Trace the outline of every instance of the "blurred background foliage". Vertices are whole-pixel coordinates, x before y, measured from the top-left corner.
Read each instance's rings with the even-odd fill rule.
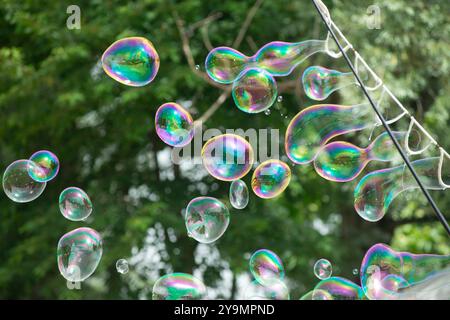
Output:
[[[390,244],[397,250],[419,253],[450,254],[448,238],[418,189],[397,197],[384,219],[377,223],[366,222],[357,215],[353,207],[353,188],[357,182],[342,184],[327,181],[319,177],[311,166],[292,166],[293,175],[289,188],[275,200],[262,200],[251,194],[249,206],[243,211],[231,210],[231,223],[223,237],[213,245],[200,245],[186,235],[182,211],[192,198],[202,195],[214,196],[228,204],[229,183],[218,181],[206,174],[201,165],[179,166],[169,162],[170,148],[160,141],[154,130],[154,114],[159,105],[175,100],[186,106],[196,119],[214,103],[221,92],[196,74],[187,61],[175,19],[177,15],[183,22],[194,60],[203,73],[208,41],[214,46],[232,45],[254,3],[250,1],[189,0],[183,1],[151,0],[129,1],[76,1],[81,10],[81,29],[69,30],[66,26],[68,1],[0,0],[0,166],[3,170],[16,159],[27,158],[36,150],[47,149],[57,154],[61,162],[59,177],[48,184],[42,196],[28,204],[13,203],[1,192],[0,200],[0,298],[47,298],[104,299],[151,298],[152,286],[159,276],[172,271],[192,273],[204,280],[212,298],[240,298],[249,279],[248,260],[251,253],[262,247],[276,251],[284,263],[292,298],[297,299],[317,282],[311,269],[315,261],[323,257],[332,261],[334,274],[359,282],[353,270],[358,269],[366,249],[378,242]],[[334,19],[357,49],[406,106],[438,139],[447,150],[450,146],[449,123],[450,1],[391,0],[369,1],[325,0]],[[250,56],[258,47],[275,40],[292,42],[326,38],[325,28],[311,2],[306,0],[261,1],[238,49]],[[316,54],[302,63],[291,76],[278,81],[294,84],[282,90],[283,101],[272,107],[271,115],[259,114],[251,115],[240,112],[229,97],[203,126],[222,129],[278,128],[283,136],[290,119],[300,110],[315,103],[305,96],[298,80],[305,68],[317,64],[347,72],[343,59],[333,59],[323,54]],[[103,73],[99,59],[111,42],[127,36],[144,36],[152,41],[160,55],[161,67],[154,82],[142,88],[125,87]],[[101,232],[104,238],[104,256],[95,274],[82,284],[82,290],[69,290],[56,265],[56,244],[63,234],[79,226],[89,226]],[[74,185],[86,190],[94,203],[94,214],[84,223],[69,222],[59,212],[57,198],[62,189]],[[327,102],[353,104],[365,101],[356,87],[330,96]],[[368,29],[369,5],[379,6],[381,15],[380,29]],[[450,199],[444,192],[432,192],[441,210],[448,216]],[[370,129],[352,136],[341,137],[365,147],[369,142]],[[115,271],[115,261],[125,257],[130,263],[130,272],[123,276]],[[365,172],[383,167],[371,163]],[[400,121],[398,126],[406,130],[408,123]],[[214,16],[208,25],[203,19]]]

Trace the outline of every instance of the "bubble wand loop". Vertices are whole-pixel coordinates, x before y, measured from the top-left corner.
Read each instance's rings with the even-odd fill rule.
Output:
[[[368,92],[346,52],[349,48],[354,51],[358,58],[367,66],[365,62],[359,54],[353,48],[349,41],[344,37],[342,33],[332,21],[327,8],[320,0],[312,0],[313,3],[320,16],[327,28],[329,33],[335,42],[345,60],[355,77],[363,92],[389,136],[392,140],[396,149],[397,149],[409,170],[413,176],[422,192],[431,206],[437,217],[450,237],[450,227],[444,216],[437,206],[433,199],[420,180],[407,155],[403,151],[386,121],[374,102]],[[382,89],[386,90],[403,111],[413,119],[409,113],[388,89],[384,84]],[[342,47],[332,27],[333,25],[341,37],[347,43],[345,48]],[[433,144],[439,146],[435,140],[431,138],[431,136],[421,125],[417,126],[430,138]],[[441,158],[445,155],[449,157],[448,153],[440,146]],[[380,79],[370,68],[367,69],[377,77],[374,79]]]

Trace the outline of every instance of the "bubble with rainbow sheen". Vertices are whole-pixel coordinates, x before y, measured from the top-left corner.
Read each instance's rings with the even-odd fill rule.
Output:
[[[244,299],[249,300],[290,300],[290,293],[288,288],[284,282],[280,280],[276,280],[271,283],[267,285],[263,285],[256,280],[253,280],[244,290]]]
[[[262,112],[270,108],[276,100],[278,94],[276,81],[272,75],[260,68],[250,68],[243,71],[238,78],[233,84],[232,91],[232,97],[237,107],[242,111],[249,113],[257,113]]]
[[[349,280],[341,277],[330,277],[321,281],[315,286],[314,291],[319,290],[326,292],[327,297],[331,296],[333,300],[362,300],[366,299],[365,295],[361,287]]]
[[[291,177],[291,171],[288,165],[284,162],[280,160],[271,159],[273,160],[268,160],[260,164],[255,170],[253,174],[251,183],[253,191],[258,197],[266,199],[273,198],[279,195],[286,189],[289,184]]]
[[[205,68],[207,73],[210,78],[219,83],[225,84],[229,84],[233,83],[238,76],[246,66],[248,62],[248,58],[240,52],[232,48],[226,47],[217,47],[210,51],[206,59],[205,64]]]
[[[305,69],[302,78],[302,82],[306,95],[313,100],[324,100],[335,91],[345,87],[356,83],[355,79],[352,72],[345,73],[320,66],[312,66]]]
[[[312,290],[303,295],[300,299],[301,300],[334,300],[333,296],[328,292],[324,290],[318,289],[316,290]]]
[[[394,300],[402,298],[402,293],[407,288],[420,284],[424,284],[431,279],[437,279],[443,274],[448,280],[448,275],[450,267],[450,255],[422,254],[414,254],[407,252],[399,252],[384,244],[379,243],[371,247],[364,256],[361,266],[360,275],[362,288],[369,299],[376,300]]]
[[[189,236],[201,243],[211,243],[219,239],[224,233],[228,227],[230,220],[230,216],[228,208],[223,203],[217,199],[212,197],[198,197],[191,200],[186,208],[185,221],[186,228]]]
[[[252,274],[256,281],[263,285],[268,285],[279,280],[283,280],[285,276],[285,272],[284,267],[281,260],[273,251],[266,249],[260,249],[253,253],[250,259],[249,263],[249,267]]]
[[[254,161],[254,154],[252,146],[243,138],[234,134],[223,134],[208,140],[204,145],[202,151],[202,156],[203,164],[209,174],[210,174],[217,179],[225,181],[231,181],[239,179],[245,176],[250,170]]]
[[[332,264],[326,259],[322,258],[318,260],[317,260],[313,267],[314,273],[316,277],[322,280],[326,279],[330,277],[332,273]]]
[[[101,59],[104,71],[113,79],[123,84],[130,86],[138,87],[146,85],[154,79],[158,71],[160,63],[159,55],[151,42],[145,38],[141,37],[129,37],[118,40],[109,47],[104,52]]]
[[[60,193],[59,200],[59,205],[60,211],[63,216],[69,220],[74,221],[83,221],[92,213],[93,207],[92,203],[89,197],[86,192],[79,188],[75,187],[70,187],[65,189]]]
[[[163,142],[171,146],[178,147],[182,147],[190,143],[194,135],[194,131],[193,120],[189,112],[177,103],[169,102],[160,106],[157,111],[155,117],[155,123],[156,133]]]
[[[36,152],[28,159],[38,165],[39,170],[36,170],[36,166],[29,166],[28,172],[31,178],[36,181],[41,182],[47,182],[55,178],[58,173],[60,164],[59,165],[59,160],[55,154],[47,150],[41,150]]]
[[[69,232],[62,236],[58,242],[57,251],[57,259],[59,271],[66,280],[73,282],[80,282],[85,280],[94,273],[101,260],[103,249],[103,244],[101,235],[95,230],[91,228],[82,227]]]
[[[44,176],[45,174],[42,168],[32,161],[22,159],[12,162],[6,169],[3,175],[2,183],[5,194],[13,201],[19,203],[23,203],[32,201],[39,197],[43,192],[46,186],[46,182],[38,182],[31,177],[29,173],[30,171],[35,172],[39,176]]]
[[[201,300],[206,298],[206,288],[203,282],[190,274],[184,273],[171,273],[163,276],[156,281],[153,287],[152,294],[152,300]]]
[[[244,181],[240,180],[235,180],[231,183],[229,193],[229,199],[232,206],[236,209],[243,209],[248,205],[249,199],[249,191],[247,186]]]

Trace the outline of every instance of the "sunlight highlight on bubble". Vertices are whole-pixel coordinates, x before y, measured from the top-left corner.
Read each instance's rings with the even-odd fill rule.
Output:
[[[267,160],[259,165],[255,170],[253,174],[252,179],[251,185],[253,190],[256,195],[264,199],[273,198],[279,195],[286,189],[289,184],[291,177],[291,171],[288,165],[282,161],[278,160]]]
[[[277,94],[277,85],[275,80],[272,75],[260,68],[250,68],[243,71],[238,78],[233,84],[232,91],[232,97],[237,107],[241,110],[247,113],[257,113],[262,112],[270,108],[276,100]]]
[[[249,199],[249,191],[247,186],[244,181],[240,180],[235,180],[231,183],[229,193],[229,199],[232,206],[237,209],[243,209],[248,205]]]
[[[347,279],[340,277],[330,277],[319,282],[314,289],[314,291],[319,290],[326,292],[325,296],[331,296],[333,300],[361,300],[366,299],[363,290],[357,285],[351,281]]]
[[[156,133],[163,142],[171,146],[178,147],[182,147],[190,143],[194,135],[194,131],[193,120],[189,112],[176,103],[170,102],[171,103],[166,103],[159,107],[155,116],[155,123]]]
[[[365,220],[373,222],[378,221],[383,218],[392,202],[398,195],[407,190],[417,188],[419,188],[413,176],[405,165],[373,171],[362,178],[354,190],[354,206],[358,214]],[[450,185],[450,170],[443,168],[442,177],[440,177],[439,171],[439,157],[433,157],[431,158],[426,158],[414,161],[411,163],[426,189],[439,190],[445,189],[440,180],[441,178],[446,185]]]
[[[287,156],[296,164],[306,164],[313,161],[321,147],[326,144],[329,140],[336,136],[351,132],[361,130],[373,126],[376,122],[373,111],[370,106],[366,104],[352,106],[334,105],[315,105],[307,108],[298,113],[291,121],[286,131],[285,140],[285,147]]]
[[[131,37],[121,39],[115,42],[105,50],[101,59],[104,71],[113,79],[123,84],[137,87],[146,85],[154,79],[159,69],[160,62],[158,54],[152,43],[147,39],[140,37]]]
[[[42,150],[35,153],[31,156],[29,160],[33,162],[38,166],[38,170],[36,170],[36,166],[29,166],[28,173],[32,179],[38,182],[46,182],[51,180],[57,176],[59,169],[59,160],[55,154],[47,150]]]
[[[244,299],[249,300],[290,300],[290,295],[289,290],[282,280],[275,280],[269,285],[261,285],[258,281],[254,280],[245,288],[244,293]]]
[[[29,173],[31,171],[35,173],[39,176],[45,176],[43,169],[35,163],[31,161],[21,159],[23,160],[18,160],[10,164],[6,169],[3,175],[2,183],[5,194],[13,201],[19,203],[23,203],[33,201],[41,195],[46,186],[46,182],[38,182],[31,177]]]
[[[249,267],[252,274],[256,281],[263,285],[269,285],[279,280],[283,281],[285,274],[284,267],[281,260],[273,251],[265,249],[260,249],[253,253],[250,259],[249,263]]]
[[[230,217],[228,208],[223,203],[217,199],[212,197],[197,197],[190,201],[186,209],[185,218],[185,224],[189,236],[201,243],[211,243],[219,239],[224,233],[229,225]]]
[[[69,220],[74,221],[82,221],[86,219],[91,213],[93,208],[92,203],[88,195],[82,189],[75,187],[69,187],[62,191],[59,197],[59,205],[60,211],[63,216]]]
[[[239,179],[246,175],[250,170],[254,161],[254,155],[252,146],[243,138],[234,134],[223,134],[210,139],[204,144],[202,151],[202,158],[204,166],[209,173],[210,174],[217,179],[225,181],[231,181]]]
[[[182,273],[172,273],[163,276],[156,281],[153,287],[152,294],[152,300],[201,300],[206,298],[206,287],[200,280],[190,274]]]
[[[332,273],[332,266],[330,262],[326,259],[320,258],[322,259],[317,260],[313,267],[314,273],[316,277],[322,280],[326,279],[330,277]]]
[[[99,233],[93,229],[89,228],[79,228],[65,234],[60,239],[57,248],[57,259],[59,271],[68,281],[77,282],[83,281],[93,274],[97,267],[101,259],[103,250],[102,245],[102,239]]]
[[[232,48],[226,47],[217,47],[210,51],[205,62],[205,66],[208,76],[215,81],[220,83],[227,84],[233,83],[244,69],[256,67],[264,70],[274,76],[287,76],[304,60],[313,54],[321,51],[325,51],[325,45],[326,41],[318,40],[309,40],[301,42],[292,43],[277,41],[271,42],[261,47],[255,55],[249,57]]]
[[[383,161],[385,162],[393,160],[398,157],[398,152],[393,142],[387,132],[383,132],[366,148],[360,148],[350,143],[342,141],[335,141],[328,144],[321,148],[314,161],[314,168],[319,175],[328,180],[338,182],[347,182],[356,178],[363,170],[370,161]],[[392,132],[399,142],[408,134],[405,132]]]
[[[311,99],[320,101],[326,99],[329,95],[338,90],[347,86],[355,84],[356,82],[352,72],[345,73],[335,70],[328,69],[320,66],[312,66],[305,69],[302,78],[302,82],[305,93]]]

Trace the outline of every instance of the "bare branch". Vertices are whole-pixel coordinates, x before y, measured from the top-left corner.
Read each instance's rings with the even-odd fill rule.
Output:
[[[248,43],[250,47],[254,52],[258,51],[259,48],[258,47],[256,43],[252,37],[251,36],[247,36],[246,38],[246,42]]]
[[[241,44],[250,25],[252,21],[263,1],[264,0],[256,0],[255,4],[253,6],[249,11],[243,24],[236,38],[233,43],[233,48],[238,48]]]
[[[200,125],[208,120],[219,108],[226,100],[228,98],[231,91],[231,86],[230,86],[225,90],[224,90],[214,103],[210,106],[206,112],[198,119],[194,122],[194,126],[196,126]]]

